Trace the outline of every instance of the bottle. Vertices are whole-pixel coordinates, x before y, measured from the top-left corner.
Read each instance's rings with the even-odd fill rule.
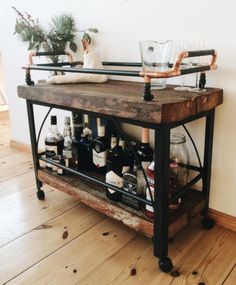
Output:
[[[84,137],[87,137],[88,140],[92,140],[93,139],[92,136],[92,131],[89,125],[89,119],[88,115],[85,114],[84,116],[84,120],[83,133]]]
[[[124,190],[133,194],[140,197],[145,197],[143,194],[143,186],[140,184],[144,181],[140,181],[140,177],[142,180],[143,176],[142,170],[140,167],[139,163],[135,160],[134,159],[133,167],[129,168],[131,169],[123,175],[124,186],[123,188]],[[122,196],[122,202],[127,205],[137,210],[141,209],[143,205],[142,202],[139,201],[132,197],[131,197],[124,194]]]
[[[147,169],[147,179],[149,184],[150,190],[150,192],[148,187],[146,187],[146,199],[150,201],[154,200],[154,191],[155,187],[154,182],[154,176],[155,164],[153,160],[149,165]],[[145,212],[147,217],[148,217],[152,219],[154,218],[154,210],[152,206],[146,204],[146,210]],[[152,196],[152,200],[151,198]]]
[[[72,162],[72,143],[71,132],[68,128],[65,132],[64,140],[63,151],[63,157],[65,161],[65,166],[70,167],[72,163],[71,160]]]
[[[105,136],[105,126],[101,126],[100,123],[100,119],[97,119],[98,138],[97,136],[97,138],[93,140],[92,149],[93,164],[94,164],[96,171],[97,172],[103,175],[107,174],[106,173],[107,158],[108,146]]]
[[[72,141],[72,155],[71,166],[76,167],[78,166],[79,154],[79,141],[80,141],[83,130],[83,123],[82,114],[73,112],[72,115],[73,124]]]
[[[63,137],[65,137],[67,131],[69,131],[69,132],[71,136],[71,123],[69,115],[68,117],[67,115],[64,119],[64,124]]]
[[[108,149],[107,162],[107,171],[105,180],[106,182],[119,188],[123,188],[123,181],[122,172],[123,168],[120,157],[121,158],[120,153],[121,155],[121,150],[120,145],[119,147],[117,143],[117,139],[118,138],[113,135],[111,137],[111,145],[109,151]],[[114,201],[121,201],[122,195],[122,194],[116,191],[109,188],[107,188],[106,191],[106,196],[110,199]]]
[[[78,156],[78,166],[83,169],[92,170],[93,170],[92,151],[92,131],[90,128],[89,123],[89,119],[88,115],[84,115],[84,121],[83,130],[79,141]]]
[[[57,125],[57,117],[55,116],[51,116],[51,126],[50,126],[45,138],[45,148],[46,158],[51,159],[56,155],[58,155],[62,154],[63,144],[63,140],[64,142],[63,136],[59,133]],[[47,163],[46,166],[48,169],[52,169],[52,165],[49,163]]]
[[[140,160],[142,164],[142,166],[146,173],[149,164],[152,162],[153,158],[153,151],[149,144],[149,129],[145,128],[142,128],[142,136],[141,145],[138,149],[138,153]]]

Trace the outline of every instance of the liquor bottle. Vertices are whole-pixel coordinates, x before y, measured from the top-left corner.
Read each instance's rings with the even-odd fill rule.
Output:
[[[50,126],[45,138],[45,148],[46,158],[51,159],[56,155],[58,155],[62,154],[63,144],[63,140],[64,142],[63,136],[59,133],[57,125],[57,117],[55,116],[51,116],[51,126]],[[46,165],[47,168],[52,169],[52,164],[48,163]]]
[[[155,164],[153,160],[149,165],[147,169],[147,179],[149,184],[150,190],[150,192],[148,186],[146,189],[146,199],[150,201],[151,201],[153,199],[154,202],[154,188],[155,190],[154,181],[154,175]],[[152,219],[154,218],[154,210],[152,206],[148,205],[146,205],[146,216]],[[151,198],[152,196],[152,199]]]
[[[108,146],[107,141],[105,137],[105,126],[101,126],[100,123],[100,119],[97,119],[97,124],[98,136],[97,138],[93,140],[92,147],[92,151],[93,163],[95,167],[96,172],[105,175],[106,173],[107,158]]]
[[[117,143],[117,139],[118,138],[113,135],[112,134],[111,141],[111,145],[109,151],[108,149],[107,161],[107,165],[106,182],[119,188],[123,188],[123,179],[122,174],[123,166],[121,162],[121,151],[120,145],[119,147]],[[122,194],[116,191],[109,188],[107,188],[106,191],[106,196],[110,199],[114,201],[121,201],[122,195]]]
[[[93,170],[92,151],[92,132],[90,128],[88,115],[84,115],[84,121],[83,130],[81,136],[79,140],[78,157],[78,164],[80,168],[89,170]]]
[[[143,187],[141,184],[143,183],[142,178],[143,180],[143,174],[139,164],[136,160],[134,160],[133,167],[129,168],[131,169],[123,175],[124,186],[124,190],[137,196],[141,197],[145,197],[143,194]],[[137,210],[141,209],[143,205],[141,202],[134,198],[124,194],[122,196],[122,202],[127,205]]]
[[[72,115],[73,124],[72,141],[72,155],[71,166],[76,167],[78,166],[79,154],[79,141],[80,141],[83,130],[83,121],[82,114],[73,112]]]
[[[92,131],[89,125],[89,119],[88,115],[85,114],[84,116],[84,120],[83,133],[84,137],[87,137],[88,140],[92,140],[93,139],[92,136]]]
[[[154,179],[155,175],[154,170],[155,172],[155,165],[154,161],[152,161],[147,170],[147,179],[149,183],[151,194],[150,196],[150,193],[148,187],[146,189],[146,199],[150,201],[151,201],[151,196],[152,194],[152,198],[154,202],[155,181]],[[149,218],[153,219],[154,215],[154,210],[152,206],[148,205],[146,205],[146,214]],[[179,199],[171,204],[169,204],[169,209],[174,210],[179,209],[181,202],[181,198],[179,198]],[[172,196],[173,192],[173,190],[171,186],[172,181],[171,180],[171,173],[169,183],[170,184],[169,191],[169,198]],[[170,168],[172,167],[170,164]]]
[[[142,164],[142,166],[146,173],[149,164],[152,162],[153,158],[153,151],[149,144],[149,129],[145,128],[142,128],[142,136],[141,145],[138,149],[138,153],[140,160]]]
[[[65,132],[64,140],[63,151],[63,155],[65,162],[65,166],[70,167],[72,163],[72,143],[71,132],[68,128]]]
[[[64,119],[64,124],[63,137],[67,136],[66,135],[66,133],[68,130],[71,135],[71,123],[69,115],[68,117],[67,115]]]

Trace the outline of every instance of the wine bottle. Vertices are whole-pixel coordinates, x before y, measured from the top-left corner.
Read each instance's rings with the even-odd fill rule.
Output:
[[[90,128],[89,119],[88,115],[84,115],[84,121],[83,130],[79,141],[78,156],[78,164],[80,168],[89,170],[93,170],[92,151],[92,131]]]
[[[71,121],[69,116],[67,116],[64,118],[64,122],[63,137],[67,136],[66,135],[67,130],[71,135]]]
[[[71,163],[73,167],[77,167],[78,166],[79,154],[79,141],[80,141],[83,130],[83,123],[82,114],[73,112],[72,115],[73,124],[72,141],[72,158]]]
[[[57,125],[57,117],[55,116],[51,116],[51,126],[50,126],[45,138],[45,148],[46,158],[48,159],[52,159],[54,156],[62,154],[63,146],[63,140],[64,142],[63,136],[59,133]],[[52,169],[52,164],[48,163],[47,162],[46,166],[48,169]]]
[[[63,151],[63,155],[65,162],[65,166],[70,167],[72,163],[72,143],[71,132],[68,128],[65,132],[64,140]]]
[[[144,170],[147,171],[148,165],[152,162],[153,158],[153,151],[149,144],[149,129],[145,128],[142,128],[142,135],[141,144],[139,148],[138,149],[138,154]]]
[[[105,126],[101,126],[100,123],[100,119],[97,119],[97,124],[98,136],[97,138],[93,140],[92,149],[93,162],[96,170],[99,173],[104,175],[106,174],[107,156],[108,146],[107,141],[105,137]]]
[[[111,145],[109,151],[108,149],[107,161],[107,165],[106,182],[119,188],[123,188],[123,179],[122,174],[123,166],[121,162],[121,149],[119,145],[118,147],[117,141],[117,137],[113,135],[111,137]],[[114,201],[121,201],[122,195],[122,194],[116,191],[111,189],[108,187],[106,190],[106,196],[110,199]]]

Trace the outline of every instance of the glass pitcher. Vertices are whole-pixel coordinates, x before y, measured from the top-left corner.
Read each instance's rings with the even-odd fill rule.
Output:
[[[172,45],[172,41],[168,40],[164,42],[160,42],[151,40],[140,41],[140,48],[143,71],[148,71],[155,72],[166,71],[169,69],[168,65],[170,58],[171,51]],[[152,83],[151,85],[152,89],[164,89],[166,86],[166,78],[162,78],[158,79],[152,79]]]

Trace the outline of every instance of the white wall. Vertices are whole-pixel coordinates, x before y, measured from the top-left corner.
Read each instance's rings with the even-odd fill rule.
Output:
[[[207,40],[210,47],[217,49],[219,56],[219,71],[209,72],[207,76],[207,85],[224,88],[224,104],[216,109],[216,124],[214,142],[213,162],[210,207],[231,215],[236,216],[236,170],[234,163],[236,156],[236,135],[234,118],[236,102],[235,96],[236,90],[235,80],[236,76],[235,64],[236,60],[236,27],[235,23],[236,5],[235,0],[221,1],[199,0],[180,0],[176,1],[166,0],[98,0],[76,0],[67,0],[66,4],[62,1],[47,1],[43,0],[39,2],[22,0],[18,1],[0,1],[0,47],[5,67],[7,96],[9,102],[12,125],[12,138],[25,143],[29,143],[29,138],[25,106],[25,102],[17,97],[16,86],[24,83],[24,72],[19,68],[26,63],[27,53],[27,47],[13,35],[15,19],[15,13],[10,7],[14,5],[22,11],[27,11],[35,17],[39,17],[42,24],[46,24],[50,19],[52,15],[56,15],[62,12],[72,12],[76,19],[79,28],[94,27],[99,28],[99,33],[93,37],[94,46],[101,51],[103,60],[111,60],[136,61],[140,60],[138,42],[143,39],[167,39],[192,41],[202,39]],[[201,143],[203,135],[201,126],[203,122],[194,122],[190,128],[197,143],[202,151]],[[40,119],[43,115],[43,110],[37,110],[36,118]],[[39,75],[35,74],[34,79]]]

